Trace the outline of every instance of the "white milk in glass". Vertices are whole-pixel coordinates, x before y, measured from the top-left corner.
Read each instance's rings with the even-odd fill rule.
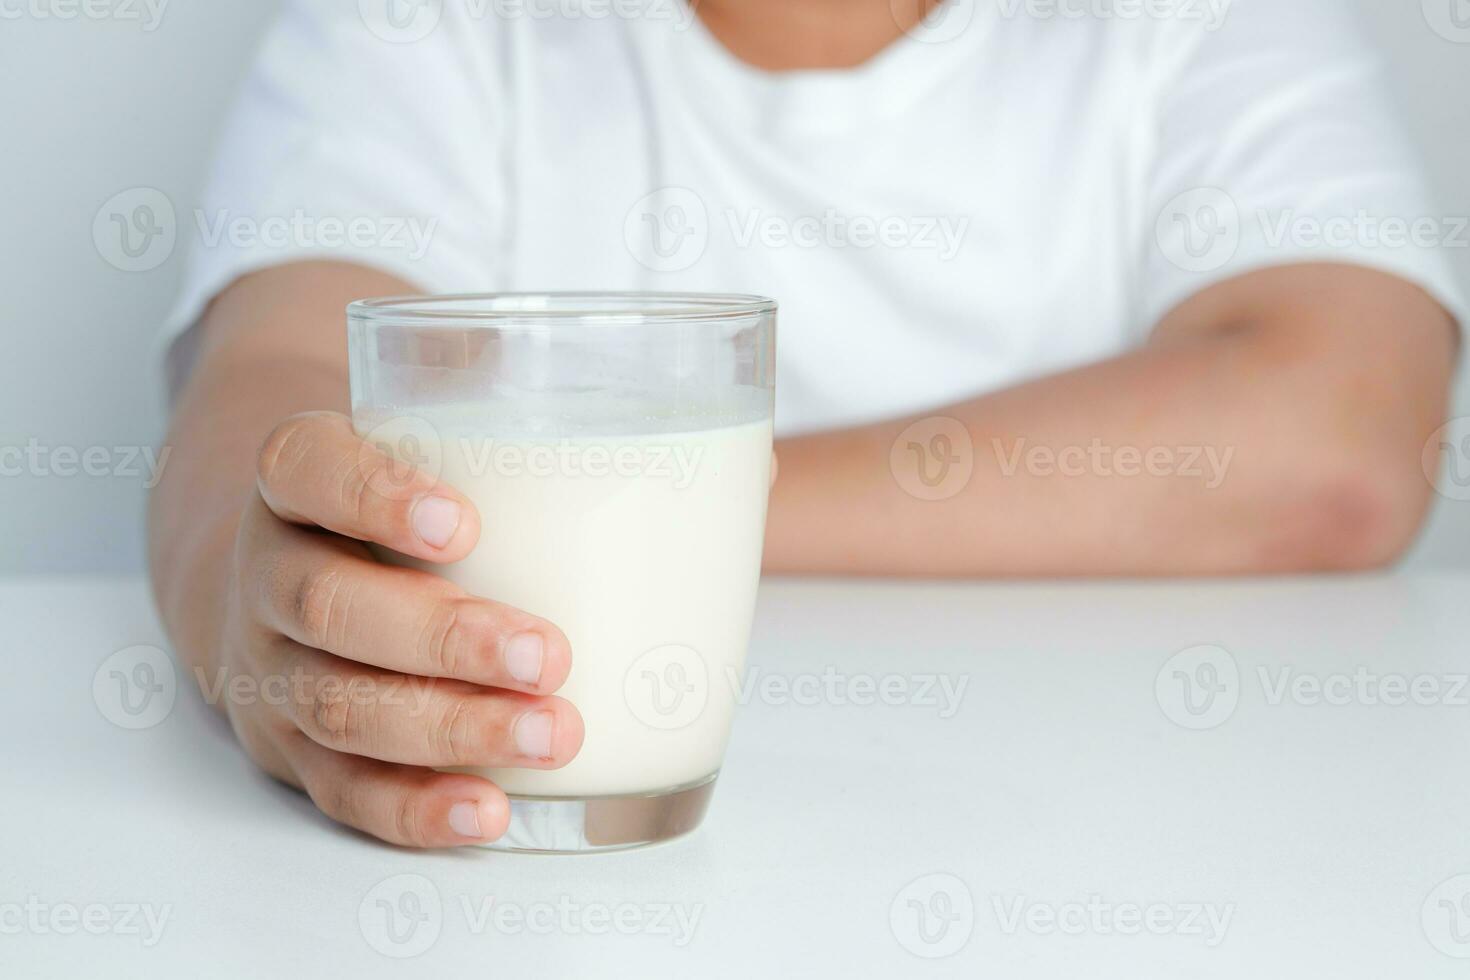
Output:
[[[649,793],[700,783],[718,772],[727,742],[759,576],[772,447],[772,423],[754,395],[748,405],[728,403],[676,414],[601,395],[518,402],[513,410],[484,404],[414,407],[409,418],[359,412],[356,422],[370,441],[409,457],[470,497],[480,511],[481,537],[471,557],[451,565],[432,565],[389,554],[384,557],[443,575],[472,593],[524,609],[557,624],[570,639],[573,669],[558,694],[574,703],[585,720],[585,742],[576,758],[561,770],[475,769],[513,795],[586,797]]]

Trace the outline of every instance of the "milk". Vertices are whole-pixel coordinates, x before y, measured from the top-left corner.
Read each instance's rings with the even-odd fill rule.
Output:
[[[570,677],[557,693],[575,704],[585,721],[585,741],[578,756],[561,770],[476,769],[512,795],[582,797],[649,793],[700,782],[717,773],[726,747],[757,589],[770,473],[772,426],[755,401],[671,415],[628,403],[590,404],[582,397],[567,406],[543,403],[509,409],[473,405],[414,410],[414,418],[357,418],[370,441],[418,458],[418,464],[467,495],[478,507],[482,531],[476,550],[461,562],[439,567],[393,555],[392,559],[441,574],[474,594],[504,602],[548,619],[567,633],[573,654]]]

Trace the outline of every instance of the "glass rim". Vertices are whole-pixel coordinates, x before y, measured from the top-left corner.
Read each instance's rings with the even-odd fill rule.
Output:
[[[776,313],[778,304],[771,298],[753,294],[637,291],[546,291],[542,292],[495,292],[383,297],[357,300],[347,305],[347,318],[377,325],[407,325],[416,324],[510,326],[518,322],[542,325],[555,322],[584,323],[696,322],[740,319]]]

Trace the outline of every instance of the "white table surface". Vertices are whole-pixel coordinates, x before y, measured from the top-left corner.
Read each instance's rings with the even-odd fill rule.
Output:
[[[821,680],[816,704],[758,695],[743,707],[709,820],[695,835],[661,847],[607,856],[552,857],[394,849],[329,824],[305,799],[257,774],[182,675],[174,708],[155,726],[128,731],[94,695],[93,676],[115,650],[163,641],[141,580],[18,580],[0,583],[0,610],[8,635],[0,709],[7,746],[0,797],[0,977],[378,977],[409,970],[447,977],[711,977],[1406,978],[1465,977],[1469,966],[1470,874],[1470,688],[1470,577],[1386,577],[1200,584],[969,585],[767,581],[751,656],[761,678]],[[1210,656],[1221,688],[1209,711],[1188,715],[1177,670],[1201,678],[1195,656]],[[914,703],[854,705],[848,697],[896,673]],[[955,713],[918,695],[926,675],[967,681]],[[1333,703],[1277,686],[1282,672],[1329,681]],[[1403,704],[1390,674],[1420,686]],[[1220,651],[1170,657],[1205,643]]]

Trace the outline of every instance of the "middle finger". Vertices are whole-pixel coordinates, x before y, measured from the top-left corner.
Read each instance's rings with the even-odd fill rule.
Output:
[[[368,557],[358,543],[274,521],[268,524],[266,550],[269,573],[260,577],[261,616],[270,627],[301,644],[390,671],[429,677],[455,678],[477,684],[545,695],[559,689],[571,669],[571,650],[565,634],[550,622],[505,604],[468,595],[448,581],[420,570],[381,565]]]
[[[313,741],[334,750],[396,763],[433,767],[468,766],[556,769],[571,761],[583,743],[583,721],[570,703],[560,697],[539,697],[511,691],[490,689],[452,679],[409,676],[364,666],[282,638],[277,659],[290,684],[289,715],[297,727]]]

